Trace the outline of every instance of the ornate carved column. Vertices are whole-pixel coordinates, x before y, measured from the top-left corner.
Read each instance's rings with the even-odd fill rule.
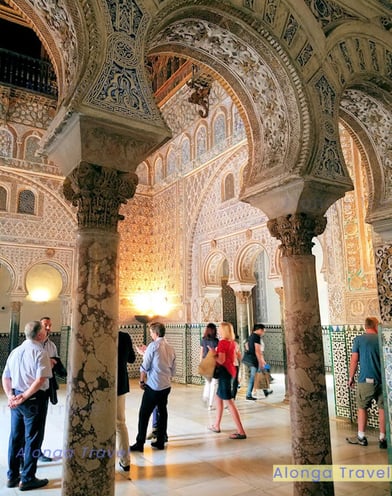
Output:
[[[9,344],[9,352],[11,352],[14,348],[18,346],[19,342],[20,322],[20,314],[22,303],[19,301],[11,301],[10,329]]]
[[[392,327],[392,285],[391,287],[392,279],[391,273],[392,257],[392,245],[388,244],[386,245],[380,245],[375,248],[375,258],[377,282],[380,309],[381,323],[385,326]]]
[[[241,350],[242,348],[242,344],[249,334],[249,308],[248,303],[249,301],[250,291],[236,291],[235,294],[236,298],[237,314],[237,330],[240,342]]]
[[[280,240],[282,254],[281,263],[285,302],[285,335],[287,351],[287,367],[290,404],[293,462],[298,465],[309,464],[321,465],[332,464],[327,396],[325,377],[322,337],[314,256],[311,251],[313,245],[312,238],[322,233],[326,225],[326,218],[321,216],[313,216],[309,214],[293,214],[268,221],[268,227],[272,235]],[[333,482],[295,482],[293,495],[326,496],[334,495]]]
[[[137,176],[132,173],[127,173],[82,162],[64,181],[64,196],[77,207],[78,228],[77,241],[78,258],[77,267],[78,280],[74,304],[68,380],[67,424],[65,430],[65,451],[62,496],[95,496],[99,487],[99,493],[109,496],[114,495],[114,474],[116,441],[115,437],[117,344],[118,330],[118,268],[117,264],[119,236],[117,232],[120,205],[133,196],[137,183]]]

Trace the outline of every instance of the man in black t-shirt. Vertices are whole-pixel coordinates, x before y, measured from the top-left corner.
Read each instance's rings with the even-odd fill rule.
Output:
[[[266,364],[264,357],[264,343],[262,338],[265,332],[265,326],[262,324],[255,324],[253,328],[253,332],[249,337],[247,342],[249,354],[253,357],[254,361],[254,365],[249,366],[250,372],[246,397],[247,400],[257,400],[253,397],[252,393],[254,386],[255,375],[258,370],[263,370]],[[267,389],[263,391],[266,397],[273,392]]]

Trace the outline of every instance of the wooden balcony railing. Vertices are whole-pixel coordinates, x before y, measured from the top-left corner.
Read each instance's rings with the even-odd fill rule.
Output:
[[[0,83],[25,89],[46,95],[57,97],[57,90],[56,77],[52,65],[45,60],[37,59],[0,48]]]

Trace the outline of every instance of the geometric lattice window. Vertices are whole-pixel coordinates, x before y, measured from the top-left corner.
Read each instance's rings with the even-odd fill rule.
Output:
[[[233,174],[229,173],[224,179],[224,182],[222,190],[222,201],[226,201],[230,199],[234,198],[234,178]]]
[[[19,193],[17,211],[19,213],[30,214],[34,214],[35,212],[35,196],[33,192],[29,190],[24,190]]]
[[[183,167],[189,163],[191,158],[190,153],[190,143],[189,138],[185,138],[182,142],[182,165]]]
[[[245,130],[243,121],[238,111],[237,107],[234,107],[233,131],[233,133],[235,137],[239,137],[245,134]]]
[[[226,139],[226,134],[225,117],[222,113],[215,119],[214,124],[214,144],[216,145],[222,142]]]
[[[7,190],[3,187],[0,186],[0,211],[6,211],[7,207]]]
[[[158,157],[155,162],[154,169],[155,167],[155,175],[154,173],[155,179],[155,184],[159,184],[163,179],[164,178],[163,165],[162,159],[159,157]]]
[[[137,177],[138,175],[139,184],[148,185],[149,183],[148,165],[144,162],[137,167],[136,171]]]
[[[12,156],[13,138],[12,135],[8,130],[4,129],[0,129],[0,156],[4,157],[11,158]]]
[[[169,176],[175,173],[176,172],[177,162],[177,158],[175,152],[172,150],[171,150],[167,158],[167,175]]]
[[[33,162],[37,162],[41,163],[42,161],[42,157],[37,156],[36,152],[38,151],[40,141],[38,137],[32,136],[31,136],[26,139],[25,146],[25,160]]]
[[[197,134],[196,141],[196,145],[197,149],[196,150],[196,157],[199,158],[207,151],[207,134],[205,126],[201,126],[198,131]]]

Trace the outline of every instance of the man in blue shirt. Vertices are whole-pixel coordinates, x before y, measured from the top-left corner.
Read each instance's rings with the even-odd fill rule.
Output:
[[[8,405],[11,410],[11,428],[8,451],[8,461],[9,469],[7,475],[7,487],[15,487],[19,485],[19,489],[23,491],[40,488],[48,484],[48,479],[39,479],[35,477],[37,462],[43,437],[44,426],[42,420],[47,399],[47,392],[49,385],[49,379],[52,375],[52,369],[50,359],[42,344],[47,335],[39,321],[27,322],[24,330],[26,339],[23,343],[12,351],[7,360],[2,377],[3,388],[8,398]]]
[[[367,423],[367,410],[371,405],[372,399],[377,402],[379,414],[379,426],[380,432],[379,447],[383,449],[387,449],[387,443],[385,433],[385,417],[381,377],[381,367],[379,346],[378,339],[378,320],[374,317],[369,317],[365,319],[365,334],[356,337],[353,342],[349,373],[349,386],[353,388],[355,374],[359,364],[360,366],[357,388],[358,424],[358,433],[357,438],[345,438],[351,444],[358,444],[362,446],[368,446],[368,441],[365,435],[365,431]]]
[[[171,390],[171,380],[175,372],[175,362],[176,358],[174,349],[164,338],[166,330],[162,323],[156,322],[150,324],[150,333],[152,341],[145,350],[142,364],[140,368],[140,378],[139,385],[144,391],[139,412],[138,431],[135,444],[130,447],[131,451],[136,451],[143,452],[144,448],[149,420],[154,408],[157,407],[159,415],[157,429],[156,441],[151,443],[152,447],[160,450],[164,449],[168,415],[167,410],[167,406],[168,396]]]

